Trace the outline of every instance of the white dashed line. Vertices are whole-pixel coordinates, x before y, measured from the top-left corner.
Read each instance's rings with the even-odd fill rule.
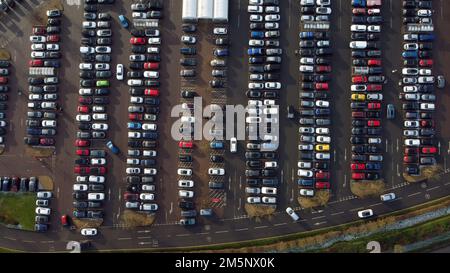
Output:
[[[340,211],[342,212],[333,213],[331,214],[332,216],[339,215],[344,213],[344,211]]]
[[[189,236],[192,234],[178,234],[175,236],[180,237]]]
[[[266,228],[269,226],[258,226],[256,227],[254,228],[256,229]]]
[[[288,224],[286,223],[276,223],[278,224],[274,224],[274,226],[280,226]]]
[[[440,188],[440,186],[434,186],[436,187],[429,188],[425,191],[428,191],[434,190]]]
[[[133,238],[127,237],[125,238],[118,238],[118,240],[130,240]]]
[[[324,216],[318,216],[310,219],[313,220],[327,217],[323,215]]]
[[[245,231],[249,229],[247,228],[243,228],[239,229],[235,229],[235,231]]]
[[[417,192],[409,195],[407,196],[410,197],[417,195],[422,193],[421,192]]]
[[[217,231],[214,233],[218,234],[221,233],[225,233],[230,232],[228,230],[225,230],[221,231]]]

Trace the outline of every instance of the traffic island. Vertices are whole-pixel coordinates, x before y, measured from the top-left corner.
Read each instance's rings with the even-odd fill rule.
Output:
[[[56,9],[63,11],[64,9],[63,5],[60,0],[46,0],[41,3],[35,10],[32,14],[32,18],[37,22],[35,23],[42,25],[46,25],[47,23],[47,13],[46,15],[47,10]]]
[[[434,165],[430,166],[426,166],[421,168],[420,171],[420,175],[416,176],[412,176],[406,173],[403,173],[403,178],[409,183],[418,183],[428,181],[432,182],[435,181],[439,181],[441,178],[442,174],[444,174],[444,170],[442,166],[443,165]]]
[[[11,56],[8,50],[4,49],[5,48],[0,48],[0,60],[3,61],[7,61],[11,60]]]
[[[35,218],[36,200],[37,198],[35,193],[24,193],[0,192],[0,223],[8,227],[8,228],[12,228],[30,231],[34,231]]]
[[[276,209],[276,205],[261,205],[245,204],[245,210],[249,218],[254,218],[258,221],[261,218],[267,217],[271,217],[274,213]]]
[[[53,179],[51,177],[47,176],[38,176],[39,188],[40,190],[49,191],[53,191],[54,187]]]
[[[361,198],[379,197],[385,190],[385,184],[384,180],[366,180],[358,181],[352,180],[350,183],[350,188],[352,193],[358,197]]]
[[[298,197],[297,202],[298,200],[299,205],[304,208],[312,208],[317,207],[324,206],[328,203],[331,196],[331,194],[329,190],[318,190],[313,197]]]
[[[156,217],[154,213],[143,213],[137,212],[130,210],[124,210],[123,214],[121,216],[121,224],[123,224],[125,228],[127,228],[146,227],[151,226],[154,222]]]
[[[33,147],[26,146],[25,149],[25,154],[28,156],[38,158],[47,158],[52,156],[54,152],[54,148],[52,147],[45,148]]]
[[[78,229],[80,230],[84,228],[98,228],[102,225],[103,221],[103,219],[82,219],[72,218],[73,225]]]

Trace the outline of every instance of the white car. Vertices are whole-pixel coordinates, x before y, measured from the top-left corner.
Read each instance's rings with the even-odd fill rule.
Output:
[[[133,168],[129,167],[131,168],[126,168],[126,173],[129,174],[139,174],[141,173],[141,169],[139,168]]]
[[[331,143],[331,137],[327,136],[317,136],[316,139],[317,142],[320,143]]]
[[[310,196],[308,197],[314,196],[314,190],[310,189],[300,189],[299,192],[300,195],[303,196]]]
[[[367,41],[352,41],[353,42],[350,42],[349,46],[351,47],[349,48],[356,49],[365,49],[367,46]]]
[[[261,123],[262,120],[261,117],[247,117],[246,119],[246,123]]]
[[[265,12],[268,13],[279,13],[280,11],[279,7],[277,6],[266,6],[265,8]]]
[[[419,147],[420,145],[420,140],[418,139],[405,139],[404,141],[404,145],[410,147]]]
[[[261,202],[261,198],[259,197],[248,197],[247,199],[247,203],[252,204],[262,203]]]
[[[262,46],[260,47],[264,46],[264,40],[258,40],[253,39],[249,40],[249,46]]]
[[[395,193],[386,193],[388,194],[384,194],[380,196],[381,201],[385,202],[390,201],[392,201],[396,199],[396,197]]]
[[[76,116],[76,120],[79,121],[89,121],[87,122],[91,121],[91,115],[87,114],[79,114],[77,115]]]
[[[264,167],[267,168],[277,168],[278,166],[277,162],[275,161],[266,161]]]
[[[145,168],[144,170],[144,174],[152,175],[156,175],[157,173],[157,169],[153,168]]]
[[[319,160],[329,160],[330,158],[330,153],[316,153],[315,158]]]
[[[30,42],[35,43],[45,43],[46,41],[46,37],[44,36],[30,36]]]
[[[145,130],[156,131],[157,129],[157,125],[153,123],[145,123],[142,125],[142,129]]]
[[[85,184],[74,184],[73,187],[73,191],[86,191],[88,190],[88,186]]]
[[[105,198],[105,194],[103,193],[89,193],[88,196],[88,200],[104,200]]]
[[[420,105],[420,109],[423,110],[435,110],[435,104],[431,103],[421,103]]]
[[[148,39],[148,44],[158,45],[161,44],[161,38],[157,37],[153,37]]]
[[[264,18],[262,15],[254,14],[250,15],[250,19],[249,17],[250,22],[262,22]]]
[[[154,200],[154,194],[148,193],[141,193],[139,196],[140,200]]]
[[[266,90],[267,89],[281,89],[281,83],[279,82],[265,82],[264,86]]]
[[[379,25],[370,25],[368,26],[367,27],[367,31],[370,32],[381,32],[381,26]]]
[[[93,65],[90,63],[80,63],[79,65],[79,69],[82,70],[91,70],[93,69]]]
[[[209,168],[208,170],[208,174],[211,175],[225,175],[225,169],[221,168]]]
[[[191,176],[192,174],[192,169],[184,168],[178,168],[177,173],[178,175],[187,176]]]
[[[249,83],[248,84],[248,88],[251,89],[262,89],[264,88],[264,84],[262,83],[255,82],[251,82]]]
[[[104,183],[105,181],[105,177],[103,176],[96,176],[92,175],[90,176],[89,176],[88,180],[90,181],[88,182],[97,183]]]
[[[41,51],[46,49],[46,48],[45,44],[44,44],[38,43],[40,44],[32,44],[31,46],[31,50],[34,51]]]
[[[158,79],[159,77],[159,72],[155,71],[144,71],[143,77],[144,76],[145,78]]]
[[[291,207],[287,207],[286,209],[286,213],[295,221],[298,221],[300,218]]]
[[[327,135],[331,133],[330,132],[329,128],[328,128],[318,127],[320,128],[315,128],[316,135],[317,134]]]
[[[365,25],[351,25],[351,31],[354,32],[366,32],[367,28],[367,26]]]
[[[299,71],[305,73],[313,73],[314,71],[314,66],[310,65],[302,65],[299,67]]]
[[[95,52],[95,48],[93,47],[85,46],[81,46],[80,49],[80,53],[85,54],[94,54]]]
[[[77,176],[76,178],[76,182],[87,182],[88,181],[87,178],[89,177],[85,176]]]
[[[190,188],[194,187],[194,181],[192,180],[185,180],[183,179],[178,181],[178,187],[183,188]]]
[[[359,218],[363,218],[362,219],[370,217],[374,215],[372,209],[365,209],[367,210],[362,210],[357,213]]]
[[[277,188],[273,187],[262,187],[261,190],[262,194],[269,194],[276,195],[277,193]]]
[[[407,93],[413,93],[418,92],[418,87],[416,86],[404,86],[403,89],[404,92]]]
[[[106,165],[106,159],[104,158],[92,158],[91,161],[91,165]]]
[[[234,137],[233,136],[230,140],[230,152],[232,153],[236,153],[237,151],[237,139]]]
[[[185,43],[186,44],[195,44],[196,42],[196,38],[192,36],[183,35],[181,38],[181,42]]]
[[[266,22],[268,22],[279,21],[280,19],[280,15],[278,14],[268,14],[267,16],[266,14],[264,18]]]
[[[299,169],[297,173],[299,177],[305,177],[309,178],[313,177],[314,173],[310,170],[307,170]]]
[[[44,199],[48,199],[52,197],[52,192],[46,191],[42,191],[37,193],[37,198]]]
[[[57,127],[57,125],[56,120],[43,120],[42,123],[42,127],[48,127],[52,128]]]
[[[418,128],[419,126],[419,121],[413,120],[415,121],[410,120],[406,120],[405,122],[404,120],[404,127],[409,128]]]
[[[270,114],[271,115],[277,115],[278,113],[278,108],[275,107],[271,108],[273,107],[269,108],[267,107],[263,109],[263,113],[266,115]]]
[[[128,133],[128,138],[138,139],[142,137],[142,136],[141,132],[131,131],[129,132]]]
[[[315,103],[315,104],[317,107],[328,108],[330,105],[328,101],[321,100],[317,100]]]
[[[96,63],[95,65],[95,69],[98,70],[104,70],[102,71],[110,70],[110,65],[107,63]]]
[[[45,58],[45,53],[42,51],[32,51],[31,54],[31,58],[35,58],[39,59],[41,58]]]
[[[117,80],[123,80],[124,78],[124,69],[123,64],[117,64],[116,69],[116,76]]]
[[[271,197],[265,196],[263,197],[262,198],[262,202],[268,204],[276,204],[276,197]]]
[[[155,191],[155,185],[143,184],[141,187],[142,191]]]
[[[132,18],[139,19],[147,19],[147,13],[143,12],[132,12]]]
[[[104,131],[108,130],[108,124],[104,123],[93,123],[92,125],[92,129],[95,130],[100,130]]]
[[[194,193],[193,191],[183,190],[179,190],[179,197],[186,198],[192,198],[194,197]]]
[[[248,13],[263,13],[263,7],[261,6],[252,5],[248,5],[248,10],[247,8]]]
[[[79,90],[79,94],[83,96],[89,95],[93,95],[94,93],[93,94],[93,89],[89,88],[80,88]]]
[[[194,123],[195,121],[195,117],[189,116],[182,116],[180,120],[182,121],[180,122],[187,123]]]
[[[107,114],[103,113],[96,113],[92,115],[92,119],[95,120],[102,120],[104,121],[108,119],[108,118]]]
[[[331,14],[332,10],[331,8],[327,7],[317,7],[316,10],[316,14],[323,15],[327,15]]]
[[[157,155],[157,151],[153,150],[144,150],[143,152],[143,156],[146,157],[156,157]]]
[[[308,169],[312,168],[312,163],[310,162],[305,162],[299,161],[297,165],[299,166],[297,167],[304,169]]]
[[[35,209],[35,213],[38,215],[50,215],[51,213],[51,209],[49,208],[42,207],[38,207]]]
[[[139,97],[134,96],[130,97],[130,103],[138,104],[142,104],[144,101],[143,97]]]
[[[142,203],[140,206],[140,210],[145,211],[154,211],[158,210],[158,205],[153,203]]]
[[[81,229],[81,234],[84,236],[96,236],[97,234],[97,229],[95,228],[85,228]]]
[[[369,100],[373,100],[382,101],[383,99],[383,95],[380,93],[370,93],[366,95],[366,99]]]
[[[214,28],[213,31],[214,34],[219,35],[223,35],[227,34],[227,28],[221,27],[217,27],[219,28]]]
[[[418,137],[419,135],[419,131],[417,130],[404,130],[403,133],[404,136],[407,137]]]
[[[98,26],[97,25],[95,21],[86,21],[82,22],[82,28],[87,29],[94,29]]]
[[[432,11],[428,9],[421,9],[417,11],[417,16],[422,17],[428,17],[432,16]]]

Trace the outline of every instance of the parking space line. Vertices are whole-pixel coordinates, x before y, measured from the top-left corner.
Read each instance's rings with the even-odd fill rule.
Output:
[[[429,191],[434,190],[440,188],[440,186],[436,186],[431,188],[426,189],[426,191]]]
[[[242,228],[238,229],[235,229],[235,231],[245,231],[249,229],[247,228]]]
[[[116,239],[118,240],[130,240],[133,238],[129,237],[123,237],[121,238]]]
[[[257,229],[267,228],[269,226],[258,226],[253,228]]]
[[[287,223],[278,223],[274,224],[274,226],[278,226],[287,225]]]
[[[5,236],[2,238],[14,241],[18,240],[17,239]]]
[[[311,220],[316,220],[317,219],[324,218],[327,216],[323,215],[321,216],[319,216],[311,218]]]
[[[174,236],[181,237],[189,236],[192,234],[178,234]]]
[[[199,233],[194,233],[197,235],[207,235],[210,233],[208,232],[203,232]]]
[[[230,232],[227,230],[223,230],[222,231],[218,231],[214,232],[217,234],[226,233]]]
[[[333,213],[330,215],[334,216],[339,215],[344,213],[344,211],[340,211],[342,212]]]
[[[421,192],[417,192],[409,195],[407,196],[410,197],[423,193]]]

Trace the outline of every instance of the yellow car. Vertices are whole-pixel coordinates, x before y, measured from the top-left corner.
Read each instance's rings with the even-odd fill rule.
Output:
[[[315,146],[315,150],[317,151],[326,152],[324,151],[329,151],[330,149],[330,145],[326,144],[319,144]]]
[[[365,101],[366,99],[366,95],[364,94],[357,94],[355,93],[351,95],[351,99],[354,101]]]

